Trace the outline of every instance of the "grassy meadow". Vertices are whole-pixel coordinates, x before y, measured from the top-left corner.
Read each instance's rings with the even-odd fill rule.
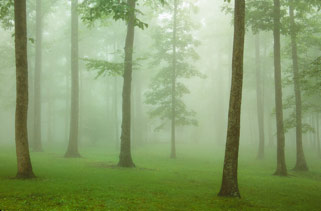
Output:
[[[34,171],[38,178],[31,180],[15,180],[16,162],[14,147],[5,147],[0,149],[0,210],[151,210],[289,210],[321,210],[321,161],[312,152],[306,156],[311,172],[303,173],[289,171],[290,177],[278,177],[272,175],[275,168],[275,153],[273,149],[267,149],[266,160],[260,161],[255,159],[255,150],[249,150],[241,149],[239,163],[239,186],[242,197],[241,199],[233,199],[217,197],[221,182],[223,159],[223,148],[196,145],[178,144],[178,158],[174,160],[169,159],[169,146],[165,144],[155,144],[142,147],[136,147],[133,151],[133,158],[137,167],[132,169],[116,168],[118,154],[114,147],[107,147],[87,148],[85,152],[81,150],[82,158],[72,159],[63,158],[63,149],[54,149],[39,153],[31,152]],[[294,154],[289,154],[287,158],[288,169],[294,166]]]

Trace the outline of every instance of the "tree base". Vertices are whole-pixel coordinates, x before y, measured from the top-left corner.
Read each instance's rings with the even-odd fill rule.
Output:
[[[171,154],[170,157],[172,159],[176,159],[176,154]]]
[[[221,189],[219,193],[218,194],[219,197],[223,197],[236,198],[241,198],[240,194],[238,190],[233,190]]]
[[[77,152],[65,152],[67,153],[63,156],[66,158],[81,158],[81,155]]]
[[[134,163],[131,161],[118,161],[120,162],[116,165],[119,167],[128,168],[135,168],[136,167]]]
[[[25,173],[17,173],[16,177],[14,178],[19,179],[32,179],[36,178],[36,177],[32,171]]]
[[[284,177],[288,176],[287,171],[283,170],[276,170],[276,172],[272,175],[279,176],[284,176]]]
[[[296,171],[309,171],[309,170],[306,164],[302,163],[303,164],[296,164],[296,166],[291,170]]]
[[[259,160],[264,160],[264,155],[259,155],[261,154],[257,155],[256,159]]]

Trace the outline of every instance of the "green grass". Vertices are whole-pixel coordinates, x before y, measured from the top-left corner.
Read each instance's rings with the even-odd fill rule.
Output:
[[[221,182],[223,159],[223,149],[218,149],[214,146],[210,147],[190,145],[178,145],[178,158],[174,160],[169,159],[169,146],[165,143],[133,149],[133,158],[138,168],[132,169],[126,169],[113,167],[117,162],[118,153],[114,150],[101,147],[89,148],[85,151],[80,151],[84,158],[74,159],[66,159],[62,157],[64,151],[56,149],[42,153],[32,153],[32,162],[37,179],[29,180],[19,180],[13,179],[16,172],[15,152],[13,147],[0,148],[0,210],[207,210],[321,210],[321,162],[310,153],[308,157],[310,172],[304,173],[290,172],[291,176],[284,178],[271,175],[275,169],[274,150],[270,150],[266,155],[270,158],[263,161],[255,160],[255,150],[241,150],[239,168],[239,186],[242,197],[241,199],[233,199],[217,197]],[[288,157],[288,168],[293,167],[294,157],[291,153]]]

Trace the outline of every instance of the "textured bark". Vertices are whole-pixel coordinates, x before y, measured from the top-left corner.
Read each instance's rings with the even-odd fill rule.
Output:
[[[257,159],[263,159],[264,157],[265,138],[264,135],[264,104],[263,99],[264,95],[263,90],[263,82],[261,72],[260,50],[260,39],[259,34],[257,34],[255,40],[255,47],[256,51],[255,55],[256,59],[256,84],[257,104],[257,111],[259,138],[259,143],[258,150]]]
[[[42,0],[37,0],[36,3],[36,28],[35,55],[35,66],[34,93],[34,133],[32,147],[33,151],[35,151],[39,152],[43,150],[42,148],[41,119],[42,114],[41,109],[41,83],[42,61]]]
[[[71,13],[71,70],[71,107],[70,126],[69,143],[67,151],[64,157],[80,157],[78,150],[78,137],[79,115],[79,81],[78,48],[78,10],[77,12],[78,4],[78,0],[72,0]]]
[[[291,38],[292,56],[293,68],[292,66],[293,71],[293,75],[294,89],[295,97],[296,119],[296,164],[294,168],[294,170],[299,171],[308,171],[308,167],[306,162],[303,148],[302,137],[302,109],[301,92],[299,76],[299,68],[298,64],[297,47],[296,35],[295,26],[295,21],[293,5],[293,1],[291,0],[290,1],[289,7],[290,21],[290,30]]]
[[[176,133],[176,121],[175,123],[176,118],[176,114],[175,110],[176,104],[176,62],[177,64],[176,57],[176,37],[177,17],[177,12],[178,0],[174,0],[174,5],[173,24],[173,65],[172,74],[171,78],[172,82],[171,93],[171,139],[171,151],[170,158],[172,158],[172,159],[176,158]]]
[[[223,172],[222,185],[220,191],[218,195],[226,197],[240,197],[240,193],[239,193],[237,176],[239,147],[240,129],[241,107],[242,95],[243,73],[244,38],[245,34],[245,0],[235,0],[234,29],[233,55],[232,64],[232,79],[230,97],[228,120],[228,125],[226,145]]]
[[[283,176],[287,176],[287,170],[285,162],[285,141],[283,121],[283,112],[282,95],[281,74],[281,70],[280,37],[280,0],[274,0],[274,27],[273,31],[274,37],[274,70],[275,88],[275,92],[276,114],[277,137],[277,167],[275,175]]]
[[[32,168],[29,152],[27,125],[28,98],[28,72],[27,49],[27,34],[26,11],[26,0],[14,0],[15,26],[15,46],[16,68],[16,101],[15,124],[15,141],[16,145],[17,165],[17,173],[16,177],[26,179],[35,177],[33,173]]]
[[[123,167],[136,167],[132,159],[131,152],[131,93],[132,71],[133,50],[134,42],[135,18],[135,0],[128,0],[127,3],[130,10],[129,13],[127,31],[125,47],[125,55],[123,80],[122,107],[122,111],[121,142],[121,146],[118,166]]]

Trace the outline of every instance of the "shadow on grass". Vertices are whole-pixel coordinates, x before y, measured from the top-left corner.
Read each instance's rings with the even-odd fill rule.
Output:
[[[145,168],[141,167],[137,167],[137,166],[134,168],[119,167],[117,164],[110,162],[92,162],[88,164],[90,168],[91,167],[98,168],[102,168],[119,169],[132,169],[141,170],[152,171],[156,171],[156,169]]]

